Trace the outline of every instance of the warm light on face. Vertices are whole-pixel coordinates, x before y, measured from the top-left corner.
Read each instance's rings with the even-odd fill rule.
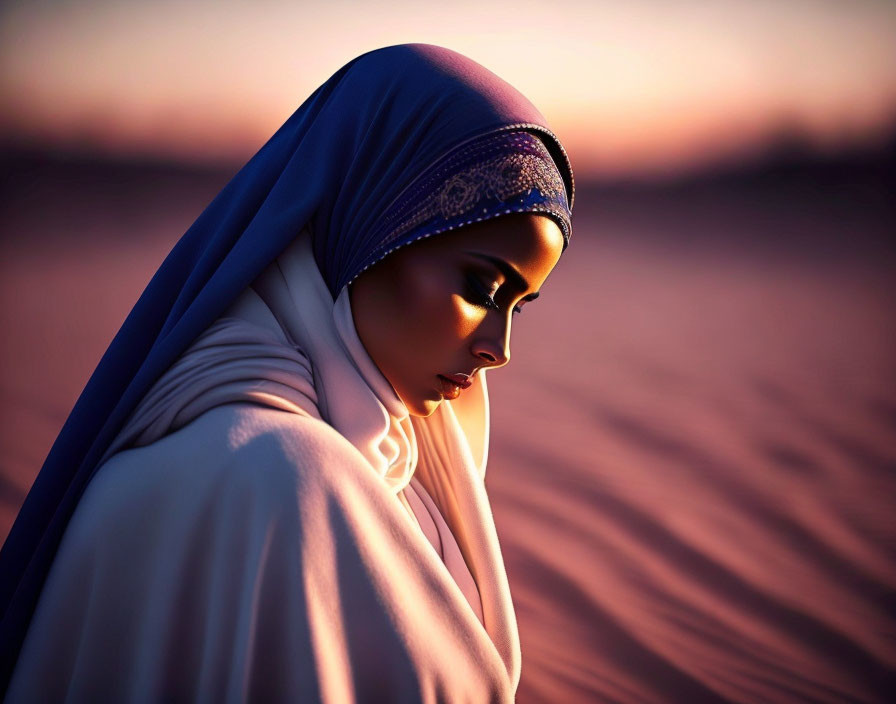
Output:
[[[564,241],[559,226],[547,216],[517,213],[427,238],[397,250],[359,276],[350,290],[354,322],[360,338],[371,357],[413,416],[429,416],[444,399],[455,398],[463,385],[461,376],[472,376],[482,369],[502,366],[510,360],[511,319],[534,299],[560,257]]]

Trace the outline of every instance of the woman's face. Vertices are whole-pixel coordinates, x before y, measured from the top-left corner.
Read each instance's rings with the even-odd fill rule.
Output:
[[[534,298],[559,259],[563,245],[562,231],[550,217],[534,214],[513,214],[439,234],[400,248],[361,274],[349,288],[355,326],[365,349],[411,413],[417,416],[429,416],[444,399],[457,398],[465,381],[482,369],[502,366],[510,360],[511,318]]]

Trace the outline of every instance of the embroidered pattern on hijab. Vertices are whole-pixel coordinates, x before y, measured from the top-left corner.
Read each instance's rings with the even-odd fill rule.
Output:
[[[564,250],[571,234],[571,216],[564,183],[556,165],[542,141],[531,133],[518,130],[485,135],[461,145],[446,155],[423,173],[382,216],[380,227],[371,233],[371,240],[378,243],[375,250],[353,268],[357,271],[352,278],[400,246],[419,239],[505,214],[529,212],[546,214],[558,224],[564,236]]]

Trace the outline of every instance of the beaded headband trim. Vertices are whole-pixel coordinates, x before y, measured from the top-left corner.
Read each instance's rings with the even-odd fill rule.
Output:
[[[439,160],[416,179],[382,216],[371,239],[381,243],[357,270],[356,276],[395,249],[419,239],[505,214],[531,212],[543,213],[555,220],[563,233],[565,250],[571,233],[570,211],[563,179],[543,142],[529,131],[503,131],[482,136],[465,143]]]

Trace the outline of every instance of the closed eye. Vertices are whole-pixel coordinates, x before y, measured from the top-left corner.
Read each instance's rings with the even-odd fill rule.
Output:
[[[480,305],[489,309],[500,310],[499,304],[495,301],[494,294],[490,288],[486,286],[479,277],[474,274],[470,273],[467,278],[471,293]],[[521,305],[516,305],[513,309],[514,314],[520,313],[522,309]],[[525,300],[531,300],[529,296]]]

